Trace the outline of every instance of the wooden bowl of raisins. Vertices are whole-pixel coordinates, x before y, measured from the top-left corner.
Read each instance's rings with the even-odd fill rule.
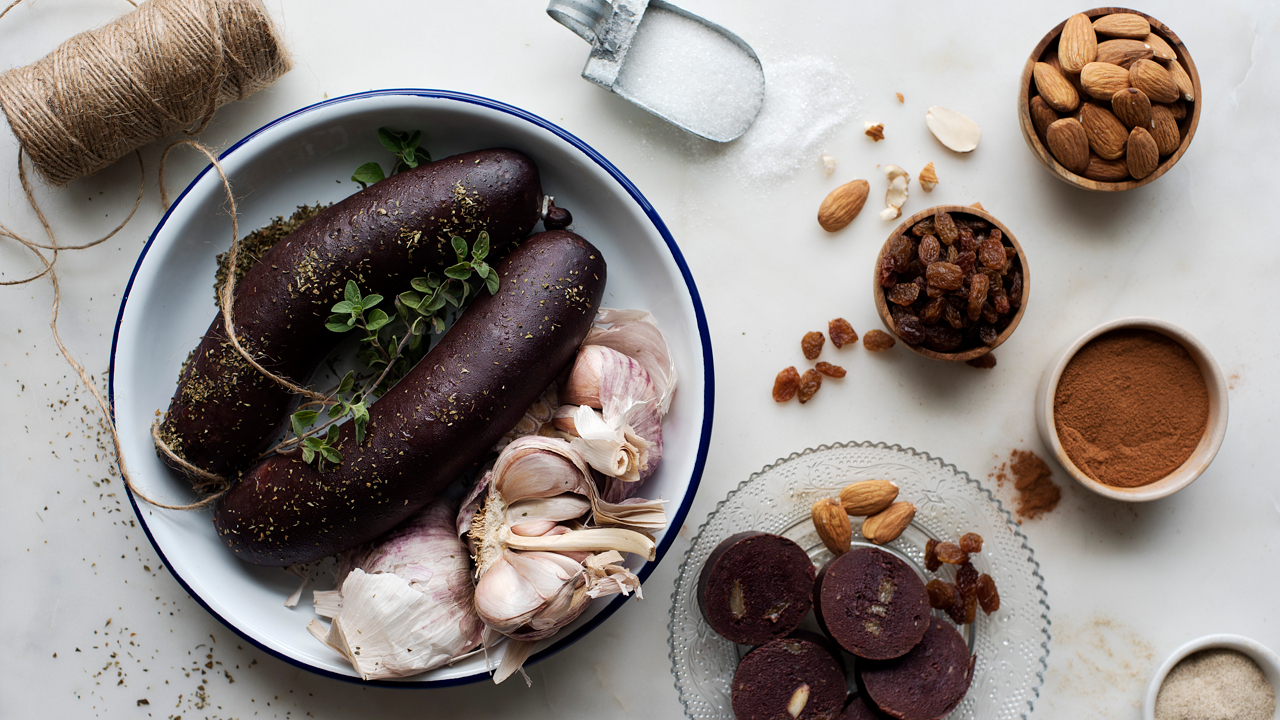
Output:
[[[1022,247],[1005,225],[985,211],[970,206],[944,205],[918,212],[899,225],[882,247],[876,262],[873,286],[875,305],[885,327],[916,352],[929,358],[952,361],[968,361],[986,354],[1004,342],[1017,327],[1023,315],[1029,293],[1028,267]]]

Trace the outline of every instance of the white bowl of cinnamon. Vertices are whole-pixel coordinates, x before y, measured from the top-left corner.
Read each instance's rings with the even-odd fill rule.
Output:
[[[1039,434],[1063,468],[1083,486],[1104,497],[1131,502],[1152,501],[1177,492],[1199,477],[1213,460],[1225,435],[1228,415],[1227,387],[1223,375],[1207,348],[1190,333],[1168,322],[1152,318],[1128,317],[1101,324],[1078,338],[1057,356],[1040,380],[1036,411]]]

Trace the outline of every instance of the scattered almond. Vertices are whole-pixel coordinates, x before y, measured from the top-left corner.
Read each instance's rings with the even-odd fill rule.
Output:
[[[1113,113],[1127,128],[1138,127],[1149,127],[1151,122],[1152,106],[1146,95],[1136,88],[1127,88],[1116,93],[1111,100]]]
[[[909,182],[909,175],[901,168],[895,165],[885,165],[885,170],[888,187],[886,191],[886,208],[880,212],[880,217],[885,220],[892,220],[901,216],[901,207],[908,198],[907,186]]]
[[[985,209],[980,202],[976,202],[972,204],[969,207],[977,209],[983,211],[985,211]]]
[[[1181,138],[1176,119],[1167,106],[1157,105],[1152,108],[1150,132],[1155,142],[1160,155],[1164,156],[1173,153],[1181,143]]]
[[[1144,39],[1150,32],[1150,24],[1144,17],[1130,13],[1113,13],[1099,18],[1093,22],[1093,29],[1099,34],[1121,38]]]
[[[1051,108],[1060,112],[1071,112],[1078,107],[1080,100],[1079,95],[1073,86],[1059,70],[1048,63],[1039,62],[1034,65],[1033,75],[1039,95]]]
[[[1138,60],[1129,69],[1129,84],[1143,91],[1153,103],[1171,103],[1177,100],[1180,95],[1178,88],[1168,69],[1153,60]]]
[[[1179,100],[1166,106],[1175,120],[1179,120],[1179,121],[1185,118],[1187,114],[1187,106],[1185,102],[1181,100]]]
[[[824,498],[814,503],[811,508],[811,515],[817,534],[827,548],[835,555],[841,555],[850,549],[852,528],[849,516],[844,510],[840,501],[830,498]]]
[[[861,528],[862,535],[871,542],[882,545],[891,542],[899,537],[911,523],[916,512],[916,508],[911,502],[900,501],[894,503],[884,510],[865,519]]]
[[[1087,103],[1082,106],[1080,114],[1080,123],[1084,127],[1091,149],[1104,159],[1115,160],[1124,156],[1128,129],[1112,112],[1094,103]]]
[[[1143,41],[1152,47],[1155,58],[1162,60],[1177,60],[1177,54],[1168,43],[1156,34],[1150,33]]]
[[[1086,168],[1083,175],[1090,179],[1102,182],[1122,182],[1129,179],[1129,171],[1126,163],[1123,159],[1109,160],[1104,159],[1095,154],[1091,154]]]
[[[1179,62],[1175,60],[1166,61],[1166,66],[1170,73],[1176,87],[1184,100],[1189,101],[1194,101],[1194,85],[1189,75]]]
[[[904,97],[902,93],[895,93],[897,99],[900,104],[904,103],[905,101]]]
[[[884,135],[883,133],[884,127],[883,123],[875,123],[865,122],[865,134],[877,142],[884,139]]]
[[[823,165],[824,173],[827,177],[833,174],[836,168],[837,162],[833,157],[824,154],[819,157]]]
[[[1159,151],[1155,141],[1147,130],[1140,127],[1132,128],[1128,139],[1125,158],[1130,175],[1139,180],[1148,176],[1155,170],[1159,163]]]
[[[1032,123],[1039,137],[1043,140],[1047,132],[1048,126],[1060,119],[1058,114],[1041,96],[1037,95],[1030,100],[1029,107],[1029,111]]]
[[[847,515],[863,517],[877,514],[891,505],[899,493],[898,487],[888,480],[866,480],[850,484],[841,489],[839,493],[839,501]]]
[[[1154,54],[1151,46],[1141,40],[1125,39],[1114,39],[1099,43],[1096,62],[1110,63],[1127,69],[1136,61],[1140,59],[1151,59]]]
[[[918,176],[918,181],[922,188],[926,192],[931,192],[938,183],[938,179],[935,171],[934,164],[930,161],[922,170]]]
[[[1052,155],[1070,172],[1081,174],[1088,167],[1089,144],[1086,132],[1080,122],[1073,118],[1063,118],[1051,124],[1046,132],[1046,142]]]
[[[1059,42],[1058,57],[1063,70],[1070,73],[1080,73],[1084,66],[1096,60],[1097,46],[1097,39],[1092,23],[1088,17],[1082,13],[1071,16],[1065,23]]]
[[[938,106],[932,106],[928,110],[925,118],[927,126],[937,139],[950,150],[961,153],[966,153],[976,149],[981,137],[981,131],[977,124],[965,115],[949,109]]]
[[[811,693],[810,686],[806,683],[799,686],[793,693],[788,702],[787,709],[788,714],[793,718],[798,718],[807,705]]]
[[[1115,65],[1107,63],[1095,62],[1085,66],[1080,75],[1082,85],[1086,93],[1095,99],[1109,101],[1117,92],[1131,86],[1131,71]]]
[[[869,183],[865,180],[855,180],[838,187],[829,193],[820,205],[817,217],[820,227],[829,232],[835,232],[847,226],[861,211],[869,195]]]

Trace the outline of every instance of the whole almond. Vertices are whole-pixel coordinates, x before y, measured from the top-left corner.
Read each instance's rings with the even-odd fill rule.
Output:
[[[1046,141],[1051,153],[1065,168],[1074,173],[1081,174],[1088,167],[1089,143],[1084,129],[1080,122],[1073,118],[1063,118],[1051,124],[1046,133]]]
[[[1161,37],[1152,33],[1142,40],[1152,47],[1155,58],[1162,60],[1176,60],[1177,56],[1172,47]]]
[[[1080,74],[1082,86],[1086,94],[1096,99],[1108,101],[1113,97],[1116,92],[1131,86],[1131,71],[1109,63],[1092,62],[1086,65]]]
[[[1056,111],[1052,109],[1042,97],[1037,95],[1030,100],[1029,107],[1029,112],[1034,128],[1042,140],[1044,139],[1049,125],[1061,118]]]
[[[1079,106],[1080,99],[1079,95],[1073,86],[1060,71],[1048,63],[1039,62],[1034,65],[1033,71],[1036,87],[1041,96],[1050,107],[1060,112],[1070,112]]]
[[[862,525],[861,530],[863,537],[874,543],[882,545],[891,542],[900,536],[911,523],[916,512],[915,506],[909,502],[902,501],[894,503],[879,513],[866,518]]]
[[[817,534],[827,548],[835,555],[841,555],[850,549],[852,530],[851,522],[848,514],[844,510],[840,501],[830,498],[824,498],[814,503],[811,508],[811,515]]]
[[[1099,43],[1096,62],[1108,63],[1128,69],[1134,61],[1141,59],[1151,59],[1154,53],[1151,46],[1140,40],[1126,39],[1114,39]]]
[[[1103,182],[1122,182],[1128,180],[1130,177],[1127,165],[1123,159],[1111,160],[1104,159],[1095,154],[1090,154],[1088,165],[1083,174],[1087,178]]]
[[[1176,101],[1176,102],[1166,105],[1173,117],[1179,121],[1185,118],[1187,113],[1187,107],[1185,102],[1181,100]]]
[[[845,227],[859,214],[867,199],[869,192],[869,183],[865,180],[855,180],[840,186],[829,193],[820,205],[817,218],[822,228],[829,232],[835,232]]]
[[[1154,172],[1159,163],[1159,152],[1155,141],[1146,129],[1139,127],[1132,129],[1128,139],[1125,159],[1130,175],[1140,180]]]
[[[1179,92],[1184,100],[1189,101],[1195,101],[1194,85],[1189,75],[1177,60],[1166,61],[1166,66]]]
[[[1152,106],[1146,95],[1136,88],[1127,88],[1116,93],[1111,100],[1113,113],[1127,128],[1138,127],[1150,127],[1152,111]]]
[[[1128,134],[1128,128],[1110,111],[1094,103],[1085,103],[1080,110],[1080,123],[1084,127],[1091,149],[1104,159],[1113,160],[1123,157],[1125,153],[1125,144]]]
[[[1181,134],[1176,120],[1168,107],[1161,105],[1157,105],[1152,107],[1150,132],[1155,142],[1160,155],[1164,156],[1173,153],[1181,143]]]
[[[1168,69],[1153,60],[1138,60],[1131,65],[1129,72],[1129,84],[1143,91],[1153,103],[1172,103],[1180,97],[1178,89]]]
[[[1150,24],[1144,17],[1129,13],[1115,13],[1098,18],[1093,23],[1093,27],[1096,33],[1112,37],[1141,39],[1150,33]]]
[[[1078,73],[1069,73],[1063,70],[1058,57],[1056,53],[1048,53],[1041,60],[1047,63],[1065,77],[1079,95],[1083,95],[1083,90],[1081,86]]]
[[[1075,14],[1065,22],[1059,41],[1058,54],[1062,69],[1069,73],[1079,73],[1085,65],[1095,60],[1097,49],[1097,39],[1091,20],[1085,14]]]
[[[888,480],[868,480],[853,483],[842,488],[839,494],[840,503],[847,514],[855,516],[869,516],[880,512],[891,505],[896,498],[899,491],[898,487]]]

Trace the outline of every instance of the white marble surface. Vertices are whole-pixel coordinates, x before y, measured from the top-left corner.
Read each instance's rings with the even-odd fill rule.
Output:
[[[1177,167],[1153,185],[1119,195],[1085,194],[1053,179],[1028,153],[1017,127],[1014,98],[1022,63],[1042,34],[1079,6],[1063,3],[987,3],[980,11],[950,3],[743,2],[684,0],[683,6],[732,28],[757,49],[769,78],[774,121],[803,120],[794,134],[748,137],[726,150],[695,142],[578,77],[588,46],[544,15],[542,2],[364,2],[271,0],[298,65],[268,91],[222,110],[201,139],[221,148],[281,114],[328,97],[379,87],[444,87],[501,99],[557,122],[604,153],[642,189],[670,226],[702,291],[715,348],[718,393],[714,435],[701,491],[671,553],[645,586],[645,594],[581,642],[531,669],[532,689],[515,682],[421,692],[369,689],[316,677],[256,650],[204,612],[160,566],[112,473],[94,409],[55,349],[47,326],[51,292],[47,282],[0,290],[0,537],[0,640],[0,717],[400,717],[404,716],[681,717],[667,656],[666,624],[674,575],[691,533],[729,489],[775,458],[824,442],[870,439],[913,445],[984,478],[1017,447],[1045,454],[1033,427],[1032,398],[1041,369],[1055,350],[1101,320],[1143,313],[1179,323],[1208,344],[1231,383],[1231,422],[1220,455],[1201,480],[1171,499],[1136,507],[1097,499],[1054,470],[1065,497],[1053,514],[1024,524],[1046,578],[1055,636],[1037,717],[1135,718],[1146,679],[1167,653],[1191,637],[1233,631],[1280,649],[1275,607],[1280,503],[1272,450],[1280,396],[1276,308],[1280,260],[1272,185],[1280,154],[1273,129],[1280,107],[1280,6],[1266,2],[1162,3],[1153,10],[1183,38],[1200,68],[1204,107],[1196,140]],[[878,326],[868,287],[875,252],[892,227],[867,211],[843,232],[828,236],[812,220],[819,201],[836,183],[871,178],[874,204],[883,187],[876,165],[895,162],[914,173],[931,160],[943,184],[926,197],[913,182],[907,213],[935,204],[981,202],[1015,232],[1028,253],[1034,283],[1025,320],[989,373],[927,361],[902,349],[871,357],[861,347],[823,354],[850,371],[806,405],[775,406],[767,393],[778,369],[801,362],[797,338],[842,314],[861,332]],[[92,250],[62,255],[63,335],[75,356],[104,378],[120,292],[160,210],[154,175],[160,147],[143,150],[149,182],[139,215],[119,236]],[[29,0],[0,21],[0,66],[25,65],[68,37],[129,9],[107,0]],[[96,236],[123,217],[137,186],[137,168],[126,162],[63,189],[37,192],[63,243]],[[954,156],[928,135],[922,115],[934,103],[962,111],[982,125],[983,143],[971,156]],[[13,138],[0,133],[0,221],[24,233],[38,229],[18,185]],[[34,266],[10,243],[0,245],[0,280],[13,279]],[[170,164],[169,188],[181,188],[201,165],[190,153]],[[886,140],[875,145],[861,133],[864,119],[886,123]],[[823,176],[818,151],[839,159],[835,175]],[[813,68],[835,68],[844,79],[817,74]]]

